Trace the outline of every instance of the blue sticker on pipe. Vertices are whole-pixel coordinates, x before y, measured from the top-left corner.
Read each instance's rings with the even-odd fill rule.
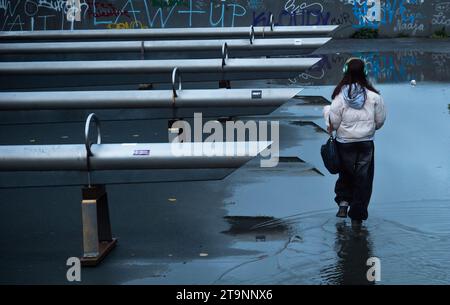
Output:
[[[149,156],[150,152],[150,150],[134,150],[134,151],[133,155],[136,156]]]

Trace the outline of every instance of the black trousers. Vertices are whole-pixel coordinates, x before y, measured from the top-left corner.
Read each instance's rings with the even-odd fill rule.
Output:
[[[374,174],[374,145],[373,141],[363,141],[365,142],[345,143],[341,143],[337,142],[338,151],[340,156],[342,169],[336,182],[335,191],[336,195],[335,200],[338,204],[343,201],[347,201],[350,206],[348,215],[351,219],[360,220],[366,220],[368,217],[368,206],[371,198]]]

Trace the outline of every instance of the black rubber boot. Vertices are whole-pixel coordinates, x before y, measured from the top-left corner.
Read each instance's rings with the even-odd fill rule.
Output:
[[[345,218],[347,218],[348,204],[347,202],[344,202],[339,205],[339,209],[336,215],[336,217]]]

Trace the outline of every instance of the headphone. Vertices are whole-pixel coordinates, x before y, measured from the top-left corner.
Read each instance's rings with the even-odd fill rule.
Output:
[[[367,68],[367,65],[364,59],[357,57],[350,57],[345,63],[343,67],[343,72],[344,74],[348,72],[348,64],[353,60],[361,60],[364,64],[364,72],[365,76],[368,76],[369,72]]]

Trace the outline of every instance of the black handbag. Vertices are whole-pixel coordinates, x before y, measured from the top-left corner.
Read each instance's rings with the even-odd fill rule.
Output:
[[[335,137],[333,136],[333,132],[330,132],[330,136],[326,143],[325,144],[321,146],[321,154],[324,164],[328,171],[332,174],[338,174],[340,171],[341,166],[340,165],[340,159]],[[331,120],[330,122],[330,127],[331,125]]]

